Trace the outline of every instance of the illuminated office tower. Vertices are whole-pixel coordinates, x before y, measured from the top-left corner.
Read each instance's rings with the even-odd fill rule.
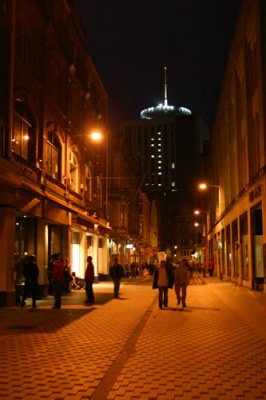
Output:
[[[180,229],[180,222],[176,222],[190,217],[194,204],[195,179],[200,165],[200,154],[202,153],[204,141],[207,137],[207,129],[202,120],[187,108],[168,105],[167,92],[167,70],[165,66],[164,71],[164,102],[155,107],[151,107],[141,111],[139,120],[129,121],[124,121],[122,127],[126,140],[136,164],[141,178],[141,188],[156,200],[159,212],[160,236],[159,244],[162,249],[173,246],[178,240],[177,233]],[[178,241],[186,244],[186,252],[193,248],[194,242],[192,231],[184,234],[184,238]],[[190,231],[187,221],[185,232]]]

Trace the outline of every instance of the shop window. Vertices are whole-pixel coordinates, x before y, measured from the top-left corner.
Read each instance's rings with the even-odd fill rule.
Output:
[[[12,152],[18,155],[22,158],[31,162],[35,162],[35,135],[34,122],[32,117],[31,117],[26,105],[22,100],[16,99],[15,103],[14,122],[14,126],[12,138]]]
[[[48,132],[47,151],[47,173],[53,178],[59,180],[61,180],[61,157],[62,151],[60,142],[56,132],[52,131],[54,132]]]

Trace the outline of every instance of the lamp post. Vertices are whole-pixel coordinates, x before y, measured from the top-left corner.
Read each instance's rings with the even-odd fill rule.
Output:
[[[200,216],[200,214],[206,214],[206,224],[204,224],[205,236],[204,234],[205,242],[205,266],[202,267],[206,269],[209,259],[209,246],[208,235],[210,227],[210,218],[209,211],[196,209],[195,211],[194,209],[194,215]]]
[[[218,220],[221,214],[220,206],[221,208],[221,199],[220,186],[218,185],[209,184],[205,182],[202,182],[198,184],[198,189],[201,191],[209,190],[207,189],[210,188],[218,189],[218,216],[217,214],[217,210],[215,213],[215,219]],[[211,226],[207,224],[208,225],[207,228],[209,232],[210,227]],[[210,225],[210,217],[209,219],[209,223]]]
[[[221,215],[221,187],[218,185],[209,184],[205,182],[201,182],[200,184],[199,182],[198,188],[199,190],[204,191],[208,189],[209,188],[218,189],[218,207],[217,206],[216,208],[217,200],[217,196],[215,199],[215,221],[219,220],[219,219]],[[208,246],[206,246],[207,251],[206,258],[208,263],[209,263],[210,255],[210,251],[208,237],[208,232],[209,234],[211,228],[210,223],[210,211],[208,211],[207,218],[207,241]],[[218,208],[218,212],[217,213],[217,208]]]

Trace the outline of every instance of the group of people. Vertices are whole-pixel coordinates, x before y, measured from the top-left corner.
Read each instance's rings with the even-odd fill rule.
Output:
[[[161,260],[159,267],[154,271],[153,289],[158,288],[159,296],[159,307],[168,307],[168,289],[174,287],[178,305],[182,302],[182,306],[186,308],[186,299],[187,287],[190,281],[191,273],[189,265],[184,258],[174,272],[171,263],[167,260]],[[78,283],[75,274],[70,275],[70,271],[67,259],[63,261],[58,253],[51,255],[51,261],[48,266],[49,294],[54,295],[54,303],[53,308],[57,309],[61,308],[61,298],[63,293],[69,291],[69,286],[70,282],[74,284],[76,289],[82,288]],[[39,269],[34,255],[31,255],[24,264],[22,272],[25,278],[24,289],[20,306],[25,307],[27,295],[31,292],[32,298],[32,307],[36,309]],[[86,303],[93,304],[95,300],[93,286],[95,278],[94,271],[95,271],[91,256],[88,256],[85,272],[85,281]],[[118,262],[118,258],[115,258],[113,264],[110,268],[109,273],[114,285],[114,298],[119,298],[120,286],[121,280],[124,275],[124,269]]]
[[[174,286],[178,305],[182,302],[183,309],[186,307],[186,303],[187,287],[189,283],[191,275],[190,267],[184,258],[176,268],[174,273],[173,268],[169,261],[162,260],[158,269],[156,269],[154,274],[153,289],[158,288],[159,296],[159,307],[161,310],[163,306],[168,308],[168,288],[172,289]]]

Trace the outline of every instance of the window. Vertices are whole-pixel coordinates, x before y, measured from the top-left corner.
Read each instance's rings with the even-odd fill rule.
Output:
[[[101,180],[99,176],[97,176],[97,187],[96,191],[97,190],[96,194],[97,202],[97,206],[100,208],[102,208],[102,184]]]
[[[35,138],[32,117],[31,119],[25,103],[21,99],[16,99],[15,104],[14,123],[14,127],[12,139],[12,152],[29,161],[34,162],[35,160]]]
[[[52,131],[53,132],[48,132],[47,151],[47,174],[51,176],[54,179],[60,180],[61,178],[61,145],[58,137],[56,132]]]
[[[76,155],[72,152],[70,153],[69,166],[70,180],[69,185],[72,190],[78,192],[78,163]]]
[[[86,168],[86,176],[85,191],[86,201],[90,202],[92,199],[92,175],[89,167],[87,165]]]

